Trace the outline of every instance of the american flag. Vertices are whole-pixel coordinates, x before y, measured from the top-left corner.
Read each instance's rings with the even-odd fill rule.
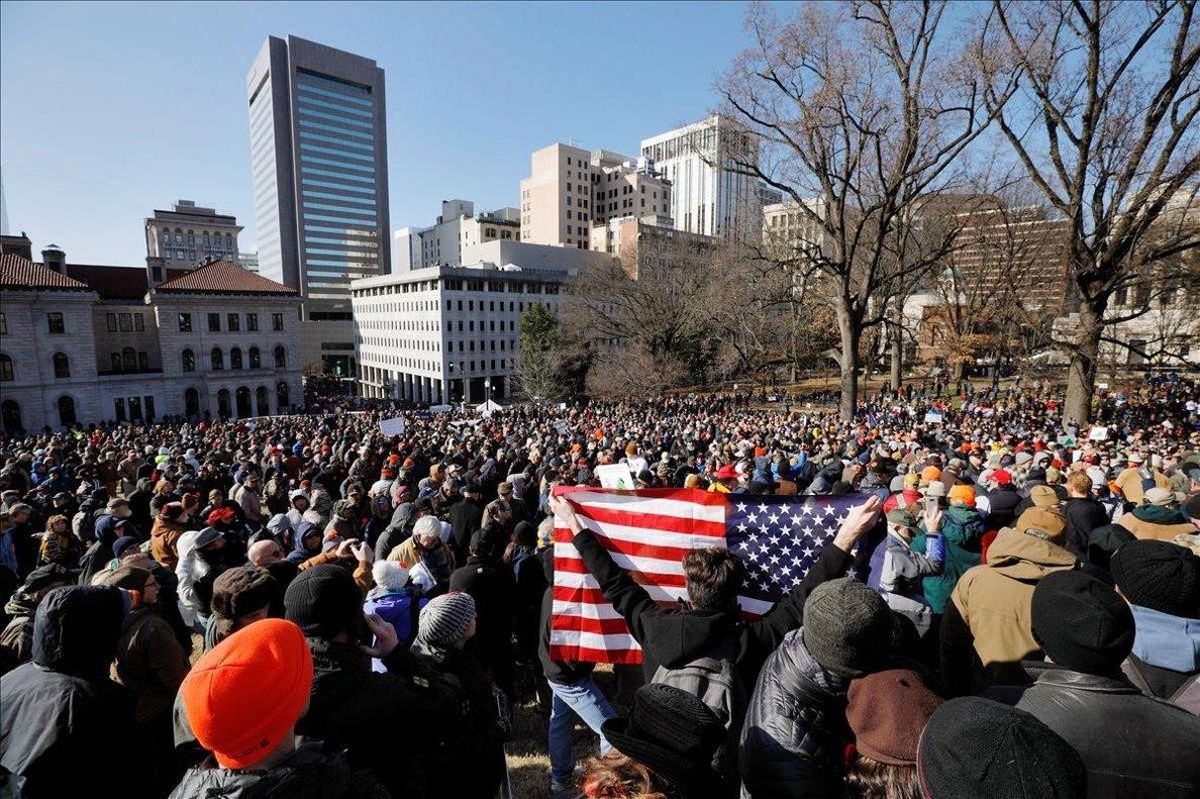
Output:
[[[852,507],[862,502],[864,497],[759,496],[715,493],[691,489],[657,489],[632,492],[597,489],[559,489],[571,502],[582,525],[593,531],[618,566],[624,568],[657,601],[668,604],[687,599],[681,560],[689,549],[724,546],[741,558],[748,574],[739,601],[744,617],[755,618],[769,611],[777,600],[798,586]],[[550,653],[555,660],[624,663],[641,663],[641,650],[618,613],[605,598],[572,543],[573,536],[561,519],[555,518],[555,568]]]

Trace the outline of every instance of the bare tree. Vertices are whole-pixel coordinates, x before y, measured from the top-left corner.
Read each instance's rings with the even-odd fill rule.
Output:
[[[753,5],[746,22],[754,44],[739,56],[719,85],[725,111],[763,141],[762,155],[739,162],[736,167],[784,193],[802,215],[810,229],[803,255],[826,279],[840,332],[841,416],[848,419],[855,412],[861,341],[864,331],[883,322],[889,314],[889,298],[904,293],[952,247],[953,235],[933,236],[921,220],[928,215],[926,205],[958,190],[962,155],[988,123],[972,73],[962,68],[965,54],[943,22],[944,4],[929,2],[895,4],[878,0],[851,4],[805,4],[785,23],[763,5]]]
[[[1100,345],[1105,326],[1132,316],[1108,312],[1112,296],[1151,272],[1146,268],[1200,243],[1200,235],[1186,225],[1159,225],[1173,209],[1186,211],[1195,201],[1200,159],[1197,143],[1200,90],[1196,68],[1200,55],[1194,0],[1158,0],[1144,3],[1085,0],[1033,3],[994,0],[981,21],[978,63],[988,110],[998,118],[999,129],[1047,202],[1070,222],[1067,246],[1071,277],[1079,298],[1079,312],[1068,352],[1070,359],[1064,420],[1089,421]],[[1010,101],[1012,81],[1020,80],[1021,95]]]

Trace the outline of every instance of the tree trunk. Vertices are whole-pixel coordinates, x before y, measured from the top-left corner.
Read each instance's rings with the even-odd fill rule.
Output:
[[[854,317],[848,309],[839,308],[837,313],[841,345],[840,368],[841,392],[839,410],[839,415],[842,420],[852,420],[857,404],[857,372],[859,364],[859,347],[862,331],[858,319]]]
[[[902,304],[897,301],[893,310],[892,324],[888,325],[889,332],[890,360],[890,384],[893,390],[900,385],[902,380],[903,364],[903,340],[902,315],[903,311]]]
[[[1066,397],[1063,412],[1064,425],[1071,420],[1083,426],[1091,421],[1091,402],[1094,392],[1100,343],[1103,327],[1104,305],[1097,306],[1081,303],[1075,346],[1070,359]]]

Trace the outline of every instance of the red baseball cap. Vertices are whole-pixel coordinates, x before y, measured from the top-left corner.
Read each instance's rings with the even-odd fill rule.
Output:
[[[991,479],[1001,485],[1008,485],[1012,484],[1012,475],[1006,470],[1002,469],[998,469],[992,472]]]

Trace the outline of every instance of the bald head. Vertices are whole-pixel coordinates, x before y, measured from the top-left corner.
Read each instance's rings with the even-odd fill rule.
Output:
[[[248,561],[254,566],[267,566],[279,562],[282,558],[282,552],[280,547],[274,540],[265,539],[256,542],[248,548]]]

